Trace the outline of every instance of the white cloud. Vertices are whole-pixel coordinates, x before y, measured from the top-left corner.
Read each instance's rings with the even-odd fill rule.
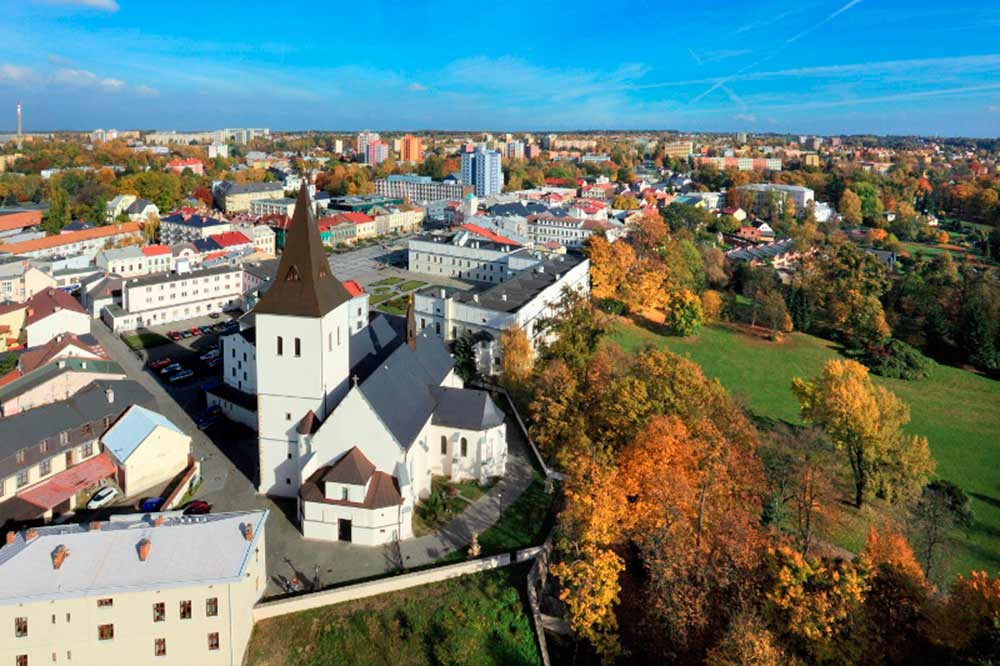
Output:
[[[426,86],[416,82],[409,84],[408,89],[412,91],[423,91],[428,90]]]
[[[119,10],[119,6],[116,0],[36,0],[39,4],[74,6],[104,11],[115,12]]]
[[[757,117],[752,114],[737,114],[732,117],[736,120],[743,122],[750,123],[754,123],[757,121]]]
[[[11,82],[23,82],[33,77],[34,72],[30,67],[8,64],[0,64],[0,81]]]
[[[94,85],[98,82],[98,76],[94,73],[89,71],[73,68],[63,67],[54,71],[50,78],[51,82],[55,84],[82,87],[86,87]]]
[[[125,83],[120,80],[112,78],[105,78],[99,84],[106,89],[115,90],[121,89],[125,87]]]
[[[155,97],[159,96],[159,91],[149,86],[145,85],[140,85],[135,88],[135,92],[140,95],[150,97]]]

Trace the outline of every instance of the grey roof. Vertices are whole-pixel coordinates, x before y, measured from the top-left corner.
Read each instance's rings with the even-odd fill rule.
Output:
[[[401,343],[403,339],[400,331],[395,328],[387,317],[380,314],[369,320],[369,325],[351,335],[349,342],[349,348],[351,371],[351,377],[358,377],[358,382],[364,382]]]
[[[794,241],[790,238],[763,245],[737,249],[729,251],[727,255],[731,260],[740,261],[768,260],[794,251]]]
[[[433,412],[436,402],[430,388],[439,386],[453,368],[453,361],[441,338],[422,333],[417,338],[416,351],[408,345],[401,345],[363,382],[357,388],[388,428],[400,446],[408,449]]]
[[[560,279],[566,272],[579,265],[586,258],[577,253],[567,252],[566,254],[544,259],[532,269],[522,271],[507,281],[486,287],[463,290],[433,286],[422,288],[418,293],[434,298],[439,298],[443,289],[446,296],[458,302],[499,312],[515,312],[538,295],[541,291],[549,287]],[[478,297],[478,302],[474,301],[474,297]]]
[[[234,266],[227,264],[192,271],[188,273],[179,274],[175,273],[163,273],[129,279],[122,285],[130,288],[140,286],[147,286],[215,275],[222,274],[226,274],[242,270],[239,266]]]
[[[86,524],[65,524],[37,528],[37,536],[26,542],[24,532],[17,535],[13,544],[0,548],[0,604],[7,605],[51,599],[75,598],[100,594],[204,585],[243,580],[252,555],[263,537],[268,510],[211,514],[195,517],[166,514],[163,524],[155,527],[147,513],[118,516],[93,530]],[[57,571],[53,568],[52,554],[61,544],[69,553]],[[141,561],[137,554],[138,543],[145,538],[151,545],[146,561]]]
[[[236,183],[229,181],[225,181],[219,188],[226,196],[246,193],[269,192],[285,191],[283,183],[273,182]]]
[[[140,258],[144,256],[140,248],[136,246],[132,245],[127,247],[105,249],[101,252],[107,260],[132,259]]]
[[[155,206],[152,201],[140,198],[128,206],[126,210],[127,214],[141,214],[145,208],[149,206]]]
[[[549,212],[549,207],[541,203],[530,201],[518,201],[513,203],[504,203],[496,204],[488,208],[488,212],[492,215],[497,216],[522,216],[526,217],[532,214],[540,214]]]
[[[65,373],[75,372],[98,373],[116,375],[126,375],[121,367],[112,361],[100,359],[84,359],[69,357],[54,360],[28,374],[0,387],[0,404],[24,393],[52,379]]]
[[[432,424],[469,430],[485,430],[502,424],[505,419],[503,412],[498,408],[488,393],[480,390],[437,387],[431,390],[437,401],[432,420]]]
[[[38,443],[44,439],[55,438],[62,432],[74,430],[87,423],[101,422],[105,417],[116,417],[132,404],[152,404],[154,398],[138,382],[130,380],[112,381],[98,379],[68,399],[32,409],[0,420],[0,459],[13,455],[20,449]],[[114,391],[113,402],[108,401],[105,391],[110,388]],[[95,438],[101,433],[93,432]]]

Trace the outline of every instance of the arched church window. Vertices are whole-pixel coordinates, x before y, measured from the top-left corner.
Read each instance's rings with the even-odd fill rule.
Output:
[[[278,356],[283,355],[283,338],[280,336],[277,337],[276,352]]]
[[[461,456],[463,457],[467,457],[467,439],[463,437],[460,442],[461,448]]]
[[[441,455],[447,455],[447,440],[446,436],[441,436],[440,440],[441,450]]]

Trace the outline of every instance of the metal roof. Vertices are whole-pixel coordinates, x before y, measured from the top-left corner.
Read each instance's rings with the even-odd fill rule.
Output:
[[[167,515],[161,525],[155,526],[149,514],[133,514],[100,524],[100,529],[90,529],[89,525],[69,524],[36,528],[37,536],[25,542],[26,533],[20,533],[14,543],[0,548],[0,603],[4,605],[107,594],[242,581],[248,563],[263,533],[268,510],[190,516]],[[59,569],[53,568],[53,552],[61,545],[69,551]],[[146,561],[138,559],[138,543],[148,539],[151,545]],[[246,539],[246,525],[250,525],[253,537]]]
[[[138,405],[132,405],[111,427],[102,437],[101,440],[106,449],[110,451],[118,461],[125,462],[157,427],[163,427],[183,435],[183,431],[166,417],[158,413]]]

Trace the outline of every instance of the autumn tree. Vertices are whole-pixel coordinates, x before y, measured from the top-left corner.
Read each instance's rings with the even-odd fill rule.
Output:
[[[851,640],[854,619],[861,608],[867,589],[867,582],[863,572],[849,562],[806,557],[786,546],[768,549],[764,590],[764,616],[772,627],[779,628],[783,636],[811,663],[856,663],[857,646]]]
[[[751,612],[742,612],[733,619],[726,633],[720,642],[710,650],[705,662],[707,666],[793,666],[800,662],[784,652],[777,638],[768,628],[759,616]]]
[[[630,245],[622,241],[609,243],[603,235],[593,235],[587,242],[585,249],[591,263],[591,275],[592,295],[596,298],[620,298],[628,282],[629,273],[635,262],[635,254]]]
[[[575,450],[587,443],[584,415],[580,411],[579,380],[564,361],[557,359],[547,363],[537,377],[534,387],[534,397],[529,406],[529,412],[531,419],[530,434],[539,447],[558,462],[565,463]]]
[[[52,188],[50,196],[50,206],[46,213],[44,222],[41,227],[46,231],[52,234],[57,234],[65,225],[71,221],[69,205],[69,197],[66,191],[61,187],[55,184]]]
[[[857,638],[865,653],[861,660],[864,663],[909,664],[927,647],[923,633],[924,611],[932,588],[927,582],[906,539],[898,529],[887,526],[880,529],[870,528],[860,559],[868,573],[868,589],[864,602],[864,623],[859,629]]]
[[[648,257],[639,260],[631,274],[625,295],[625,300],[632,312],[641,312],[645,310],[655,310],[662,309],[667,303],[669,296],[667,289],[667,266],[660,260],[653,257]]]
[[[501,359],[502,379],[503,385],[517,395],[521,394],[526,387],[533,369],[534,353],[530,342],[522,326],[515,324],[502,331],[501,336]]]
[[[701,298],[702,311],[705,322],[714,322],[719,320],[722,312],[722,299],[718,291],[709,289],[702,293]]]
[[[935,616],[931,624],[933,636],[936,642],[954,650],[969,663],[990,664],[1000,660],[1000,574],[992,578],[985,571],[973,571],[968,578],[961,576],[952,584],[949,595]]]
[[[678,416],[656,416],[621,454],[620,479],[625,494],[631,499],[626,523],[642,554],[649,576],[649,600],[653,616],[667,631],[672,643],[683,650],[699,653],[727,608],[722,599],[737,600],[749,592],[750,573],[757,565],[763,537],[759,527],[760,501],[763,479],[755,451],[729,439],[710,419],[692,421],[689,428]]]
[[[700,328],[704,321],[701,299],[694,293],[686,289],[673,292],[669,296],[665,308],[665,318],[664,323],[673,334],[681,336],[688,336],[693,334]]]
[[[868,495],[874,491],[893,500],[922,486],[934,468],[926,438],[904,434],[901,429],[909,420],[909,408],[892,391],[873,384],[865,367],[855,361],[834,359],[826,363],[821,374],[811,380],[793,379],[792,389],[799,401],[803,418],[823,429],[835,446],[846,454],[855,486],[855,505],[860,508]]]
[[[607,317],[593,306],[587,297],[578,291],[566,288],[554,309],[554,314],[540,322],[543,331],[552,336],[552,341],[541,344],[540,355],[544,360],[560,359],[575,372],[582,372],[608,327]]]
[[[854,192],[848,189],[844,191],[839,203],[839,211],[846,223],[853,226],[861,225],[862,217],[861,198]]]
[[[639,208],[639,202],[634,196],[624,195],[618,195],[613,201],[612,208],[616,210],[635,210]]]

